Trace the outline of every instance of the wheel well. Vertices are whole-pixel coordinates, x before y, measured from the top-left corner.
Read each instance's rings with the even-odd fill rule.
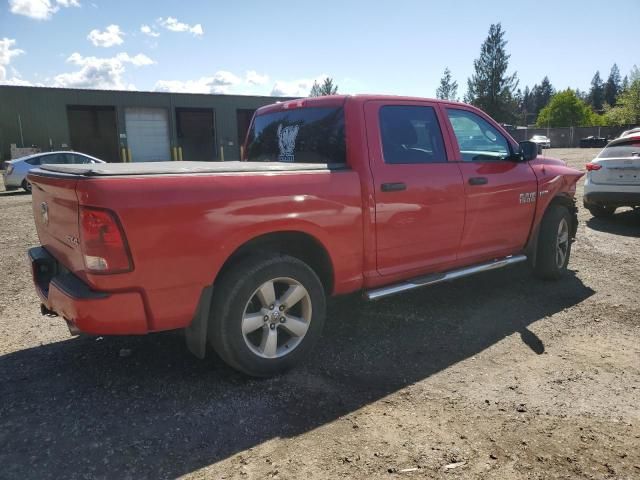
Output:
[[[567,207],[572,219],[572,224],[570,228],[570,235],[571,239],[575,239],[578,225],[577,210],[574,198],[564,195],[556,195],[549,203],[546,208],[542,218],[546,215],[549,209],[554,205],[561,205]],[[538,238],[540,227],[542,222],[541,220],[532,233],[529,242],[525,248],[525,252],[531,264],[535,265],[537,261]]]
[[[560,205],[565,206],[568,210],[572,219],[572,223],[570,232],[570,236],[573,240],[577,232],[578,222],[577,214],[578,210],[575,203],[575,199],[571,197],[563,195],[559,195],[554,197],[547,208],[547,211],[551,205]]]
[[[219,278],[240,261],[251,255],[258,254],[273,254],[277,253],[289,255],[303,261],[313,269],[321,281],[328,296],[332,293],[334,285],[334,270],[329,256],[322,244],[310,235],[301,232],[287,231],[266,234],[255,238],[242,245],[225,261],[216,278]]]

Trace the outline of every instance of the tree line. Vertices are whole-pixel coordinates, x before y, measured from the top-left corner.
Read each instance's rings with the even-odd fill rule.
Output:
[[[636,65],[623,79],[618,67],[614,62],[606,81],[602,79],[599,70],[595,73],[588,93],[575,89],[556,91],[547,75],[531,88],[527,86],[521,91],[516,73],[508,74],[509,56],[506,50],[505,32],[500,23],[490,26],[488,35],[481,46],[479,57],[474,62],[474,72],[467,82],[467,91],[462,100],[482,109],[499,122],[525,125],[534,124],[539,127],[551,127],[640,124],[640,71]],[[436,92],[436,98],[458,101],[458,83],[452,80],[451,72],[447,66]]]
[[[479,57],[474,60],[474,72],[467,82],[467,91],[463,98],[464,102],[477,106],[501,123],[527,125],[534,124],[539,127],[554,127],[610,125],[614,126],[640,124],[640,69],[634,65],[629,74],[622,78],[618,66],[614,63],[606,80],[602,79],[599,70],[594,74],[588,93],[577,89],[556,90],[547,75],[531,88],[520,89],[516,71],[509,75],[508,70],[510,56],[506,49],[505,29],[498,23],[490,26],[488,35],[481,46]],[[440,99],[458,101],[458,83],[453,79],[451,70],[446,66],[435,96]],[[339,89],[332,78],[325,78],[323,83],[314,82],[309,96],[335,95]]]

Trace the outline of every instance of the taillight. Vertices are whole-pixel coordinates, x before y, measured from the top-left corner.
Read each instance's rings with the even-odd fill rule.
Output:
[[[10,164],[9,166],[8,164],[7,171],[7,175],[9,175],[13,172],[14,168],[14,166]]]
[[[587,163],[586,166],[587,171],[596,171],[601,169],[602,167],[602,165],[593,163]]]
[[[84,256],[85,265],[88,271],[95,273],[120,273],[132,270],[132,263],[125,237],[121,227],[114,213],[107,210],[85,207],[80,208],[80,228],[81,246]]]

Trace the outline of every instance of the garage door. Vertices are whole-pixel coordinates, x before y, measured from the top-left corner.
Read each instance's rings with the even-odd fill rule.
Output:
[[[170,149],[168,119],[168,114],[166,109],[158,108],[125,108],[125,121],[128,145],[131,151],[132,161],[137,162],[170,160]]]

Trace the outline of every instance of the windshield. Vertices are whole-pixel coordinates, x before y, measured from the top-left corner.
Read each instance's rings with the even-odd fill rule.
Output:
[[[636,157],[640,157],[640,141],[634,141],[632,142],[619,144],[607,147],[601,151],[597,158],[613,158]]]
[[[247,161],[302,163],[346,163],[346,157],[343,107],[332,108],[302,108],[265,114],[256,116],[248,133],[247,146]]]

